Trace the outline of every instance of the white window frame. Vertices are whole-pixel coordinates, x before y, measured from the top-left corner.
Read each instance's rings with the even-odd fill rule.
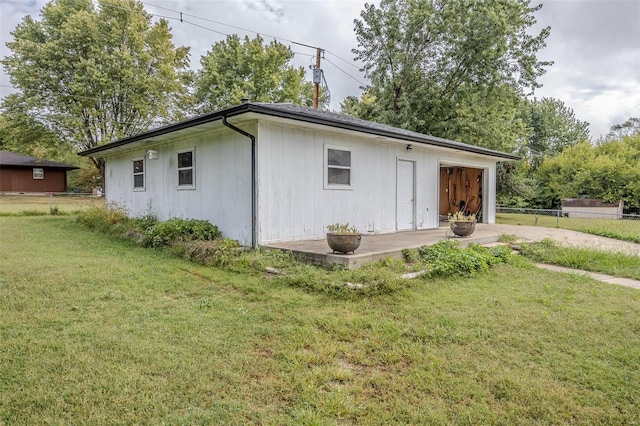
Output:
[[[140,157],[136,158],[133,158],[131,163],[134,168],[133,167],[132,174],[133,180],[132,184],[134,192],[135,191],[145,191],[146,189],[146,162],[144,157]],[[143,167],[142,172],[135,173],[135,167],[134,165],[136,161],[142,161],[142,165]],[[135,176],[138,175],[142,175],[143,182],[141,187],[136,187],[135,184]]]
[[[42,168],[33,168],[32,173],[33,180],[34,179],[40,180],[44,179],[44,169]]]
[[[324,189],[333,190],[353,190],[354,186],[354,176],[353,172],[354,164],[354,152],[353,148],[349,147],[333,145],[324,145],[324,160],[323,164],[324,184]],[[328,160],[328,150],[333,150],[346,151],[350,153],[350,166],[343,166],[329,165]],[[342,169],[349,170],[349,184],[329,184],[329,168]]]
[[[196,152],[195,147],[181,149],[176,151],[176,161],[177,168],[176,170],[178,174],[177,179],[177,190],[192,190],[196,189]],[[192,169],[192,184],[179,184],[179,174],[181,170],[187,170]],[[179,167],[179,155],[188,152],[192,152],[192,162],[191,167]]]

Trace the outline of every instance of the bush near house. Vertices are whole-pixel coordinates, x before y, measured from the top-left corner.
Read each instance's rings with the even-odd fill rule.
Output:
[[[193,260],[206,265],[221,265],[227,262],[217,257],[229,257],[229,248],[239,246],[236,241],[223,239],[219,228],[205,220],[174,218],[161,222],[152,214],[148,214],[141,217],[129,218],[127,210],[120,206],[114,204],[110,204],[103,207],[95,207],[78,213],[77,221],[90,229],[133,242],[144,247],[165,248],[178,255],[189,260]]]
[[[213,225],[205,220],[189,219],[173,218],[166,221],[155,223],[149,228],[145,230],[140,242],[143,246],[154,247],[158,247],[174,245],[179,242],[192,241],[209,241],[221,238],[222,235],[217,226]]]
[[[472,245],[467,249],[461,248],[458,242],[451,240],[443,241],[431,247],[424,247],[412,253],[405,252],[406,261],[387,259],[367,265],[357,270],[342,270],[338,268],[325,268],[305,263],[288,254],[277,251],[253,250],[242,250],[237,241],[223,238],[218,228],[207,221],[175,218],[159,223],[154,216],[149,214],[140,218],[129,218],[125,209],[113,204],[102,208],[91,209],[78,215],[78,221],[92,229],[132,241],[141,246],[163,249],[176,256],[208,266],[222,267],[230,271],[252,274],[263,274],[266,268],[276,271],[276,280],[290,286],[304,289],[309,292],[326,294],[342,299],[346,299],[396,293],[412,285],[412,280],[403,277],[403,273],[422,270],[425,277],[473,276],[487,271],[492,266],[509,261],[510,252],[505,248],[488,249],[479,245]]]
[[[487,248],[478,244],[470,244],[466,250],[461,248],[459,242],[455,240],[443,240],[433,245],[421,247],[416,253],[408,253],[412,250],[405,251],[405,256],[426,269],[428,277],[471,276],[488,271],[490,267],[502,263],[507,263],[511,257],[510,248],[503,246],[498,246],[491,248]]]

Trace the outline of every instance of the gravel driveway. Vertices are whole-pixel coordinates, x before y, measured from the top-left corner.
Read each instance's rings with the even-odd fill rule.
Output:
[[[621,252],[640,256],[640,244],[633,243],[564,229],[533,226],[509,225],[495,224],[495,230],[499,235],[508,234],[514,235],[529,240],[536,241],[540,241],[546,238],[550,238],[564,245],[569,246],[606,250]]]

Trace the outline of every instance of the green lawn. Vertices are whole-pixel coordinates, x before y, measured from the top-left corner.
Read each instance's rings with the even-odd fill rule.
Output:
[[[342,300],[286,286],[259,273],[233,273],[189,263],[153,250],[140,248],[82,228],[69,216],[0,217],[0,424],[435,424],[632,424],[640,419],[640,291],[601,283],[583,277],[549,272],[530,266],[500,266],[483,275],[465,279],[423,280],[394,295]]]
[[[104,198],[100,198],[89,196],[68,196],[28,195],[0,195],[0,216],[25,215],[43,215],[50,214],[52,208],[56,208],[59,213],[70,213],[96,206],[104,205]]]
[[[533,261],[563,266],[570,268],[602,273],[618,277],[622,277],[640,280],[640,257],[637,255],[585,248],[571,247],[565,247],[550,239],[546,239],[540,242],[524,243],[520,244],[520,253]]]
[[[640,220],[632,220],[630,219],[618,220],[571,218],[562,217],[558,220],[555,216],[551,216],[527,214],[499,213],[496,216],[496,223],[514,225],[536,225],[549,228],[558,227],[627,241],[640,243]]]

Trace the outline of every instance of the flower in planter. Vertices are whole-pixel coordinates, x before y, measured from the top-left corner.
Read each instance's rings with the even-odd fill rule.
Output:
[[[344,235],[351,234],[357,235],[361,233],[354,227],[349,227],[349,223],[344,224],[336,223],[334,224],[326,226],[329,233],[340,234],[346,234]]]
[[[450,213],[448,216],[448,220],[450,223],[455,222],[476,222],[477,220],[476,215],[471,213],[467,213],[463,211],[459,211],[451,215]]]
[[[475,229],[475,225],[477,221],[475,214],[467,214],[463,211],[456,212],[458,213],[448,215],[448,220],[452,231],[455,235],[465,237],[471,235]]]
[[[350,252],[355,253],[355,251],[360,245],[362,237],[361,233],[354,227],[349,227],[349,224],[343,224],[337,223],[332,225],[327,225],[327,242],[330,248],[335,252],[344,253],[348,253]]]

